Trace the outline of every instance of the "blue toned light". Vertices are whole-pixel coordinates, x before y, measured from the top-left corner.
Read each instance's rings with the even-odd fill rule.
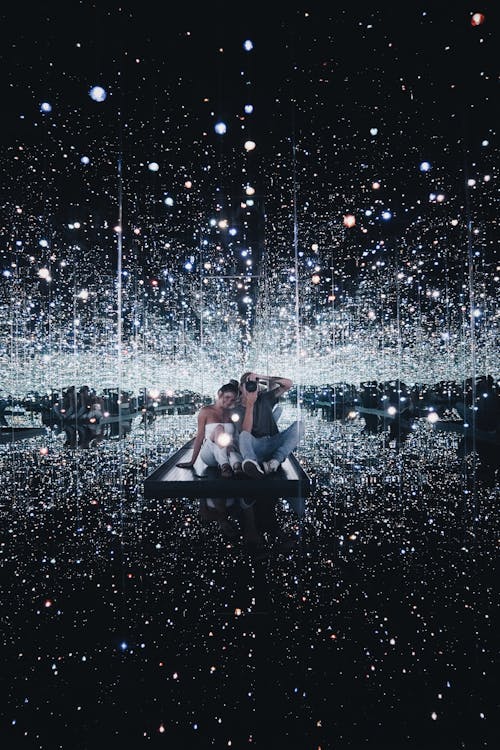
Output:
[[[91,162],[90,161],[89,157],[85,156],[82,156],[80,161],[81,161],[82,164],[87,165]]]
[[[237,229],[235,228],[230,228],[229,230],[229,234],[232,236],[236,235],[237,233]]]
[[[373,211],[369,209],[368,209],[364,211],[365,215],[366,217],[367,215],[367,217],[372,215]]]
[[[50,103],[46,102],[43,102],[40,107],[40,111],[43,113],[49,113],[52,111],[52,107]]]
[[[172,197],[168,196],[170,197],[166,197],[164,201],[165,205],[169,206],[173,206],[174,205],[174,201]]]
[[[89,95],[94,101],[99,102],[103,102],[107,98],[107,94],[104,88],[100,86],[94,86],[89,90]]]
[[[427,161],[423,161],[420,165],[420,171],[424,172],[428,172],[431,168],[431,164]]]
[[[159,171],[159,164],[155,162],[150,162],[148,165],[148,169],[153,172],[155,172]]]
[[[39,240],[39,245],[42,247],[48,247],[48,241],[44,239],[40,239],[42,240]]]
[[[243,49],[244,47],[245,51],[250,51],[252,50],[254,46],[252,41],[248,39],[243,43]]]
[[[373,127],[373,128],[370,129],[370,133],[372,136],[376,136],[378,133],[378,128]]]
[[[214,127],[215,132],[220,135],[224,135],[227,131],[227,127],[225,123],[223,122],[217,122]]]
[[[244,108],[244,110],[246,114],[250,114],[253,113],[254,108],[252,104],[246,104]]]
[[[128,648],[128,644],[127,643],[123,641],[120,645],[121,650],[124,651]]]
[[[184,265],[185,270],[190,271],[193,269],[193,264],[189,261],[187,261]]]
[[[384,220],[389,220],[392,218],[392,214],[390,211],[386,210],[384,211],[383,211],[381,215]]]

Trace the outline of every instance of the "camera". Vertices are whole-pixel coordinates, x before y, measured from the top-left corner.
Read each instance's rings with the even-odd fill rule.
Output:
[[[247,392],[255,392],[257,389],[257,385],[258,385],[256,380],[247,380],[245,383],[245,388]]]

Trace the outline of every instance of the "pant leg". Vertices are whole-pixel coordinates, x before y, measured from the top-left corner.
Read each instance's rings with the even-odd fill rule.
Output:
[[[217,456],[216,449],[218,446],[210,440],[205,440],[200,451],[199,458],[208,466],[216,466],[219,462]]]
[[[303,437],[304,431],[303,423],[295,421],[287,429],[269,438],[268,450],[271,452],[267,460],[273,458],[281,463],[286,459],[288,455],[296,449],[300,441]]]
[[[255,451],[256,438],[248,431],[242,431],[239,436],[239,448],[243,461],[249,459],[249,460],[258,461]]]

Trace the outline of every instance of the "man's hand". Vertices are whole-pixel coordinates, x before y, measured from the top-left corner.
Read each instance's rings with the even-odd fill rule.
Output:
[[[193,467],[194,464],[190,461],[185,462],[177,463],[176,466],[180,468],[186,468],[184,469],[193,468]]]
[[[259,394],[258,390],[254,391],[248,392],[246,394],[246,406],[253,406],[255,403]]]

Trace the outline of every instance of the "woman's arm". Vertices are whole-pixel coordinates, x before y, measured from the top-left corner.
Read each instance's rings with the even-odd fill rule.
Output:
[[[175,464],[180,468],[192,468],[199,454],[204,440],[205,432],[205,427],[207,419],[206,409],[203,406],[198,415],[198,427],[197,432],[193,446],[192,456],[190,461]]]

